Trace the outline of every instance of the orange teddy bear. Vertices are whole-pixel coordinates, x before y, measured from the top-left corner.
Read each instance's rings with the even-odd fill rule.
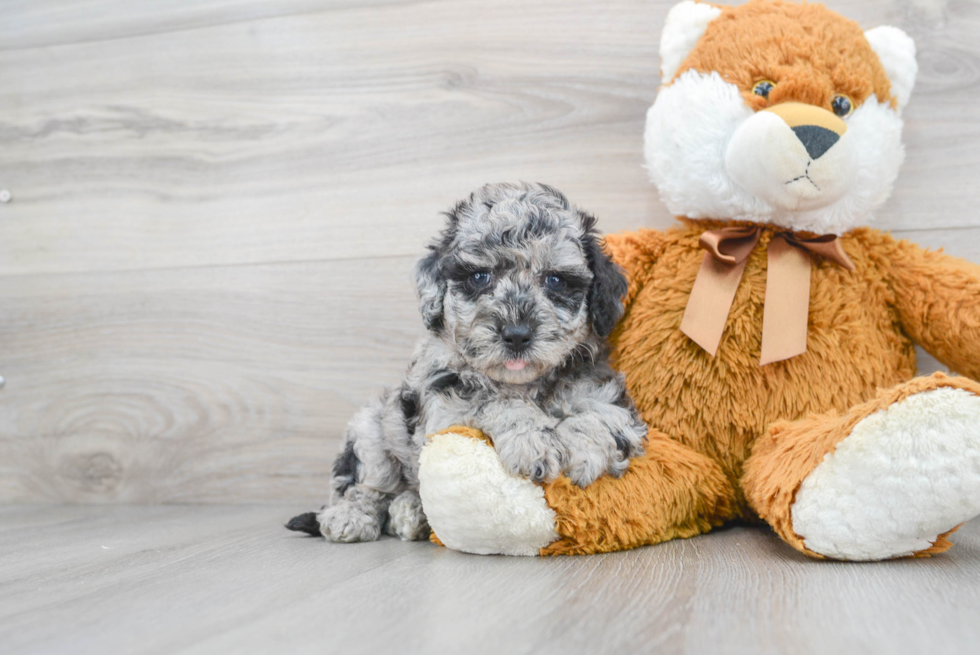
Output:
[[[980,512],[980,384],[964,377],[916,377],[915,341],[968,378],[980,378],[980,267],[917,247],[864,226],[889,193],[903,157],[900,112],[909,99],[917,71],[913,40],[894,27],[866,31],[823,6],[759,0],[734,8],[687,1],[671,9],[661,40],[662,87],[647,117],[646,160],[652,179],[681,225],[666,232],[648,230],[609,236],[606,245],[631,278],[624,319],[613,336],[614,360],[650,430],[646,451],[621,479],[603,478],[583,491],[564,478],[543,486],[505,475],[483,434],[461,427],[433,436],[421,455],[422,503],[438,540],[455,549],[485,553],[542,554],[602,552],[696,535],[735,518],[763,519],[793,548],[812,556],[855,561],[935,554],[951,547],[946,535]]]

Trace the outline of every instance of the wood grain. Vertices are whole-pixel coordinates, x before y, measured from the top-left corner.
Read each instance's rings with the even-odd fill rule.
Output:
[[[414,254],[439,223],[436,214],[479,183],[503,178],[551,181],[604,219],[606,229],[668,224],[669,217],[640,168],[643,117],[657,87],[656,39],[670,3],[502,0],[497,2],[289,3],[273,11],[253,3],[173,3],[81,3],[66,13],[45,2],[24,6],[25,21],[5,20],[0,42],[13,44],[0,52],[1,180],[14,196],[0,220],[0,273],[27,274]],[[908,162],[880,222],[888,228],[976,226],[972,181],[980,174],[980,126],[973,120],[980,64],[972,37],[980,28],[980,7],[973,3],[917,2],[940,13],[931,22],[896,2],[865,1],[838,7],[869,25],[896,21],[919,41],[921,80],[907,112]]]
[[[26,653],[352,653],[608,653],[875,653],[972,652],[980,635],[980,522],[972,521],[954,535],[955,548],[936,558],[865,564],[810,561],[761,528],[737,527],[688,540],[600,556],[539,558],[470,556],[422,543],[406,543],[388,538],[368,544],[334,544],[284,531],[280,524],[302,506],[240,506],[0,507],[0,587],[0,649],[7,655]]]
[[[0,69],[25,71],[0,98],[8,135],[0,175],[16,197],[0,227],[0,273],[104,270],[415,254],[440,224],[437,214],[481,183],[503,179],[542,179],[567,189],[581,203],[605,217],[606,228],[642,225],[644,208],[654,200],[644,181],[639,148],[643,114],[655,90],[654,29],[659,13],[628,2],[588,9],[585,2],[522,3],[515,0],[495,3],[457,2],[337,6],[278,17],[234,21],[225,9],[215,24],[121,39],[112,28],[135,20],[113,19],[103,40],[88,32],[78,44],[0,51]],[[164,12],[193,26],[201,8],[185,10]],[[135,8],[148,28],[154,13]],[[83,239],[93,229],[101,238]]]
[[[36,0],[6,5],[0,27],[0,186],[14,197],[0,208],[0,372],[8,382],[0,395],[0,502],[220,502],[321,499],[330,462],[349,414],[381,385],[398,381],[420,328],[408,271],[454,200],[485,181],[522,179],[552,182],[597,216],[606,231],[671,224],[642,168],[642,121],[657,88],[657,41],[670,1],[505,0],[219,1]],[[980,176],[980,129],[974,115],[980,96],[980,6],[970,2],[863,0],[830,5],[865,25],[898,24],[918,40],[920,78],[906,115],[907,160],[893,196],[879,214],[878,225],[929,246],[980,262],[980,227],[975,180]],[[940,366],[922,356],[925,371]]]
[[[397,383],[421,329],[409,280],[410,258],[216,267],[203,272],[195,269],[23,277],[0,291],[6,315],[0,334],[5,346],[7,387],[0,398],[5,410],[0,414],[0,496],[13,500],[162,502],[201,502],[305,497],[312,502],[322,502],[326,476],[344,425],[354,410],[384,383]]]

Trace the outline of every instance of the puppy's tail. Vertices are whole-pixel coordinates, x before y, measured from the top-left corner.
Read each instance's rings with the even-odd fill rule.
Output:
[[[320,526],[315,512],[308,512],[296,516],[289,520],[285,526],[288,529],[293,531],[304,532],[312,536],[321,536]]]

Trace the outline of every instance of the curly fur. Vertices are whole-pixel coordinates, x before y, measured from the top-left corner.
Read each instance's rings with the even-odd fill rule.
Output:
[[[427,538],[429,531],[418,495],[418,458],[427,435],[454,425],[474,426],[492,436],[503,466],[510,473],[539,481],[552,480],[563,474],[583,488],[604,474],[620,477],[628,468],[630,458],[642,454],[647,430],[626,393],[624,379],[608,365],[606,338],[622,315],[627,283],[624,275],[603,250],[593,217],[572,206],[564,195],[549,186],[499,184],[482,187],[447,213],[447,225],[414,269],[421,312],[428,334],[419,342],[402,385],[386,391],[354,415],[347,429],[342,452],[334,466],[333,502],[317,515],[321,533],[333,541],[371,541],[386,531],[405,540]],[[507,341],[506,329],[522,328],[525,341]],[[309,520],[296,522],[306,532]]]

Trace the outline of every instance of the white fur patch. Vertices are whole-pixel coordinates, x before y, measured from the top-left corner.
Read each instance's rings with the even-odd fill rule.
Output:
[[[892,26],[882,26],[865,32],[865,36],[878,57],[883,66],[891,84],[891,90],[897,101],[900,109],[906,106],[910,98],[917,74],[916,49],[913,39],[900,29]]]
[[[725,154],[728,143],[741,123],[753,116],[753,112],[743,101],[736,86],[723,81],[718,73],[703,74],[689,69],[667,87],[663,87],[648,112],[645,130],[645,155],[648,171],[662,198],[672,213],[693,218],[737,218],[735,212],[743,216],[767,217],[770,210],[765,204],[735,185],[725,168]]]
[[[780,210],[805,210],[814,206],[821,208],[844,197],[852,188],[858,158],[852,150],[852,131],[845,132],[832,147],[816,160],[811,158],[803,143],[784,120],[772,112],[760,111],[741,123],[729,143],[726,153],[726,170],[737,184],[774,208],[774,215]]]
[[[659,49],[661,61],[661,78],[664,83],[669,82],[706,30],[709,23],[721,13],[721,9],[708,4],[686,0],[671,8],[668,13],[662,34]]]
[[[943,388],[914,395],[862,420],[823,462],[804,479],[791,510],[793,528],[811,551],[833,558],[848,560],[877,560],[905,556],[930,548],[939,535],[980,514],[980,398],[962,389]]]
[[[555,514],[547,505],[542,487],[505,471],[495,450],[484,442],[457,434],[447,433],[435,436],[422,450],[419,470],[420,494],[429,524],[444,544],[451,549],[477,554],[538,555],[539,549],[558,539],[555,529]]]
[[[825,207],[812,199],[799,211],[776,208],[735,181],[726,164],[726,154],[729,144],[739,127],[756,115],[745,103],[736,86],[723,80],[715,71],[707,74],[688,69],[670,85],[662,88],[648,113],[645,134],[645,159],[650,176],[671,213],[679,216],[748,221],[773,224],[795,231],[805,230],[821,234],[840,234],[871,221],[873,211],[888,198],[904,157],[901,139],[902,119],[890,106],[871,96],[846,119],[848,148],[855,160],[846,166],[851,188],[844,194],[827,194]]]

